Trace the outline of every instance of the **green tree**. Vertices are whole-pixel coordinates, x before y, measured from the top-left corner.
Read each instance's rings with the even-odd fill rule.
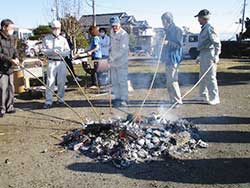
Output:
[[[88,46],[88,42],[85,37],[83,31],[82,33],[80,24],[77,19],[73,16],[66,16],[60,20],[62,25],[62,29],[69,37],[74,46],[74,49],[79,48],[86,48],[84,47]]]
[[[129,47],[130,49],[134,49],[136,46],[136,39],[135,35],[131,33],[130,35],[129,33]]]
[[[51,28],[47,25],[41,25],[39,26],[33,30],[33,36],[28,39],[32,40],[40,40],[47,34],[51,33]]]

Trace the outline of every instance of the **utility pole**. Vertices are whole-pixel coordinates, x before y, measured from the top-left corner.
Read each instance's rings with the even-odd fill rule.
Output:
[[[242,34],[244,30],[245,20],[245,16],[246,4],[247,6],[246,0],[244,0],[243,9],[242,19],[241,23],[242,21],[241,25],[242,24],[241,32]]]
[[[77,8],[78,14],[78,20],[81,16],[80,14],[81,10],[81,5],[80,0],[78,0],[78,10]]]
[[[92,0],[92,4],[93,14],[93,25],[96,26],[96,11],[95,4],[95,0]]]
[[[55,0],[55,4],[56,14],[56,18],[58,21],[59,17],[59,4],[58,0]]]

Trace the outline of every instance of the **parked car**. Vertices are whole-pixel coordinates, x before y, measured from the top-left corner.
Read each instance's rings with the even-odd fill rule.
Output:
[[[33,57],[37,56],[41,54],[42,45],[42,41],[36,40],[27,40],[26,43],[27,47],[25,52],[26,56]]]
[[[184,56],[188,56],[192,58],[192,59],[196,59],[198,57],[199,53],[199,51],[197,49],[199,37],[199,34],[189,33],[188,33],[184,35],[183,42],[183,54]]]
[[[141,48],[143,47],[136,47],[130,50],[131,52],[131,54],[130,52],[131,56],[141,56],[139,57],[144,56],[149,56],[149,53],[145,50]]]

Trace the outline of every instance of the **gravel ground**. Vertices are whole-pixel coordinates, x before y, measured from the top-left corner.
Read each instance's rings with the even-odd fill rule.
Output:
[[[169,118],[185,118],[197,125],[200,129],[203,139],[209,143],[209,147],[185,156],[178,160],[169,159],[156,161],[149,163],[136,165],[124,170],[117,169],[110,164],[99,164],[77,152],[65,150],[58,145],[63,134],[68,130],[79,127],[80,119],[68,108],[60,106],[47,110],[42,109],[44,99],[40,99],[35,96],[31,99],[26,95],[18,96],[16,101],[17,113],[12,115],[8,115],[0,121],[0,187],[37,188],[62,187],[78,188],[102,188],[157,188],[167,188],[171,187],[182,188],[209,188],[216,187],[231,188],[250,188],[250,73],[250,66],[248,62],[240,63],[229,60],[224,60],[226,67],[221,65],[219,69],[218,77],[220,88],[221,104],[217,106],[210,106],[190,100],[198,94],[198,88],[184,100],[185,104],[168,114]],[[135,113],[147,91],[145,80],[150,80],[153,71],[146,73],[136,71],[149,65],[137,64],[130,65],[130,78],[136,90],[130,94],[130,104],[128,108],[112,109],[112,115],[109,110],[108,96],[88,94],[96,107],[102,118],[115,117],[119,116],[124,117],[129,113]],[[167,99],[167,93],[164,87],[164,74],[161,72],[142,113],[144,115],[165,110],[162,105]],[[90,119],[97,119],[74,85],[66,92],[66,100],[82,117]],[[182,93],[191,88],[198,76],[197,72],[191,69],[193,62],[187,60],[184,65],[187,69],[181,71],[180,80]]]

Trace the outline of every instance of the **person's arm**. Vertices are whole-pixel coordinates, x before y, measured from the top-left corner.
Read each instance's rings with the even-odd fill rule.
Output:
[[[218,63],[219,59],[219,56],[221,52],[221,44],[220,40],[218,36],[214,30],[214,28],[210,27],[208,31],[209,35],[209,39],[211,40],[215,50],[214,58],[214,62],[217,63]]]
[[[42,41],[42,50],[41,50],[45,55],[50,56],[56,55],[54,53],[54,49],[53,48],[49,48],[48,44],[46,43],[48,42],[46,37],[44,37]]]
[[[15,40],[14,36],[12,40],[13,40],[13,45],[14,43],[13,47],[14,51],[13,55],[13,59],[18,59],[19,57],[19,55],[17,49],[17,40]]]
[[[70,55],[70,48],[68,42],[65,38],[62,38],[63,42],[61,43],[63,43],[63,47],[59,53],[61,56],[65,57]]]
[[[100,41],[99,37],[95,37],[93,38],[94,48],[91,49],[87,51],[87,54],[90,55],[96,51],[100,48]]]
[[[5,62],[12,63],[12,58],[7,56],[3,53],[2,52],[2,48],[0,45],[0,62]]]
[[[7,56],[3,53],[2,52],[2,48],[0,45],[0,62],[6,62],[10,64],[17,65],[19,65],[18,55],[16,49],[15,50],[13,57],[9,57]]]

